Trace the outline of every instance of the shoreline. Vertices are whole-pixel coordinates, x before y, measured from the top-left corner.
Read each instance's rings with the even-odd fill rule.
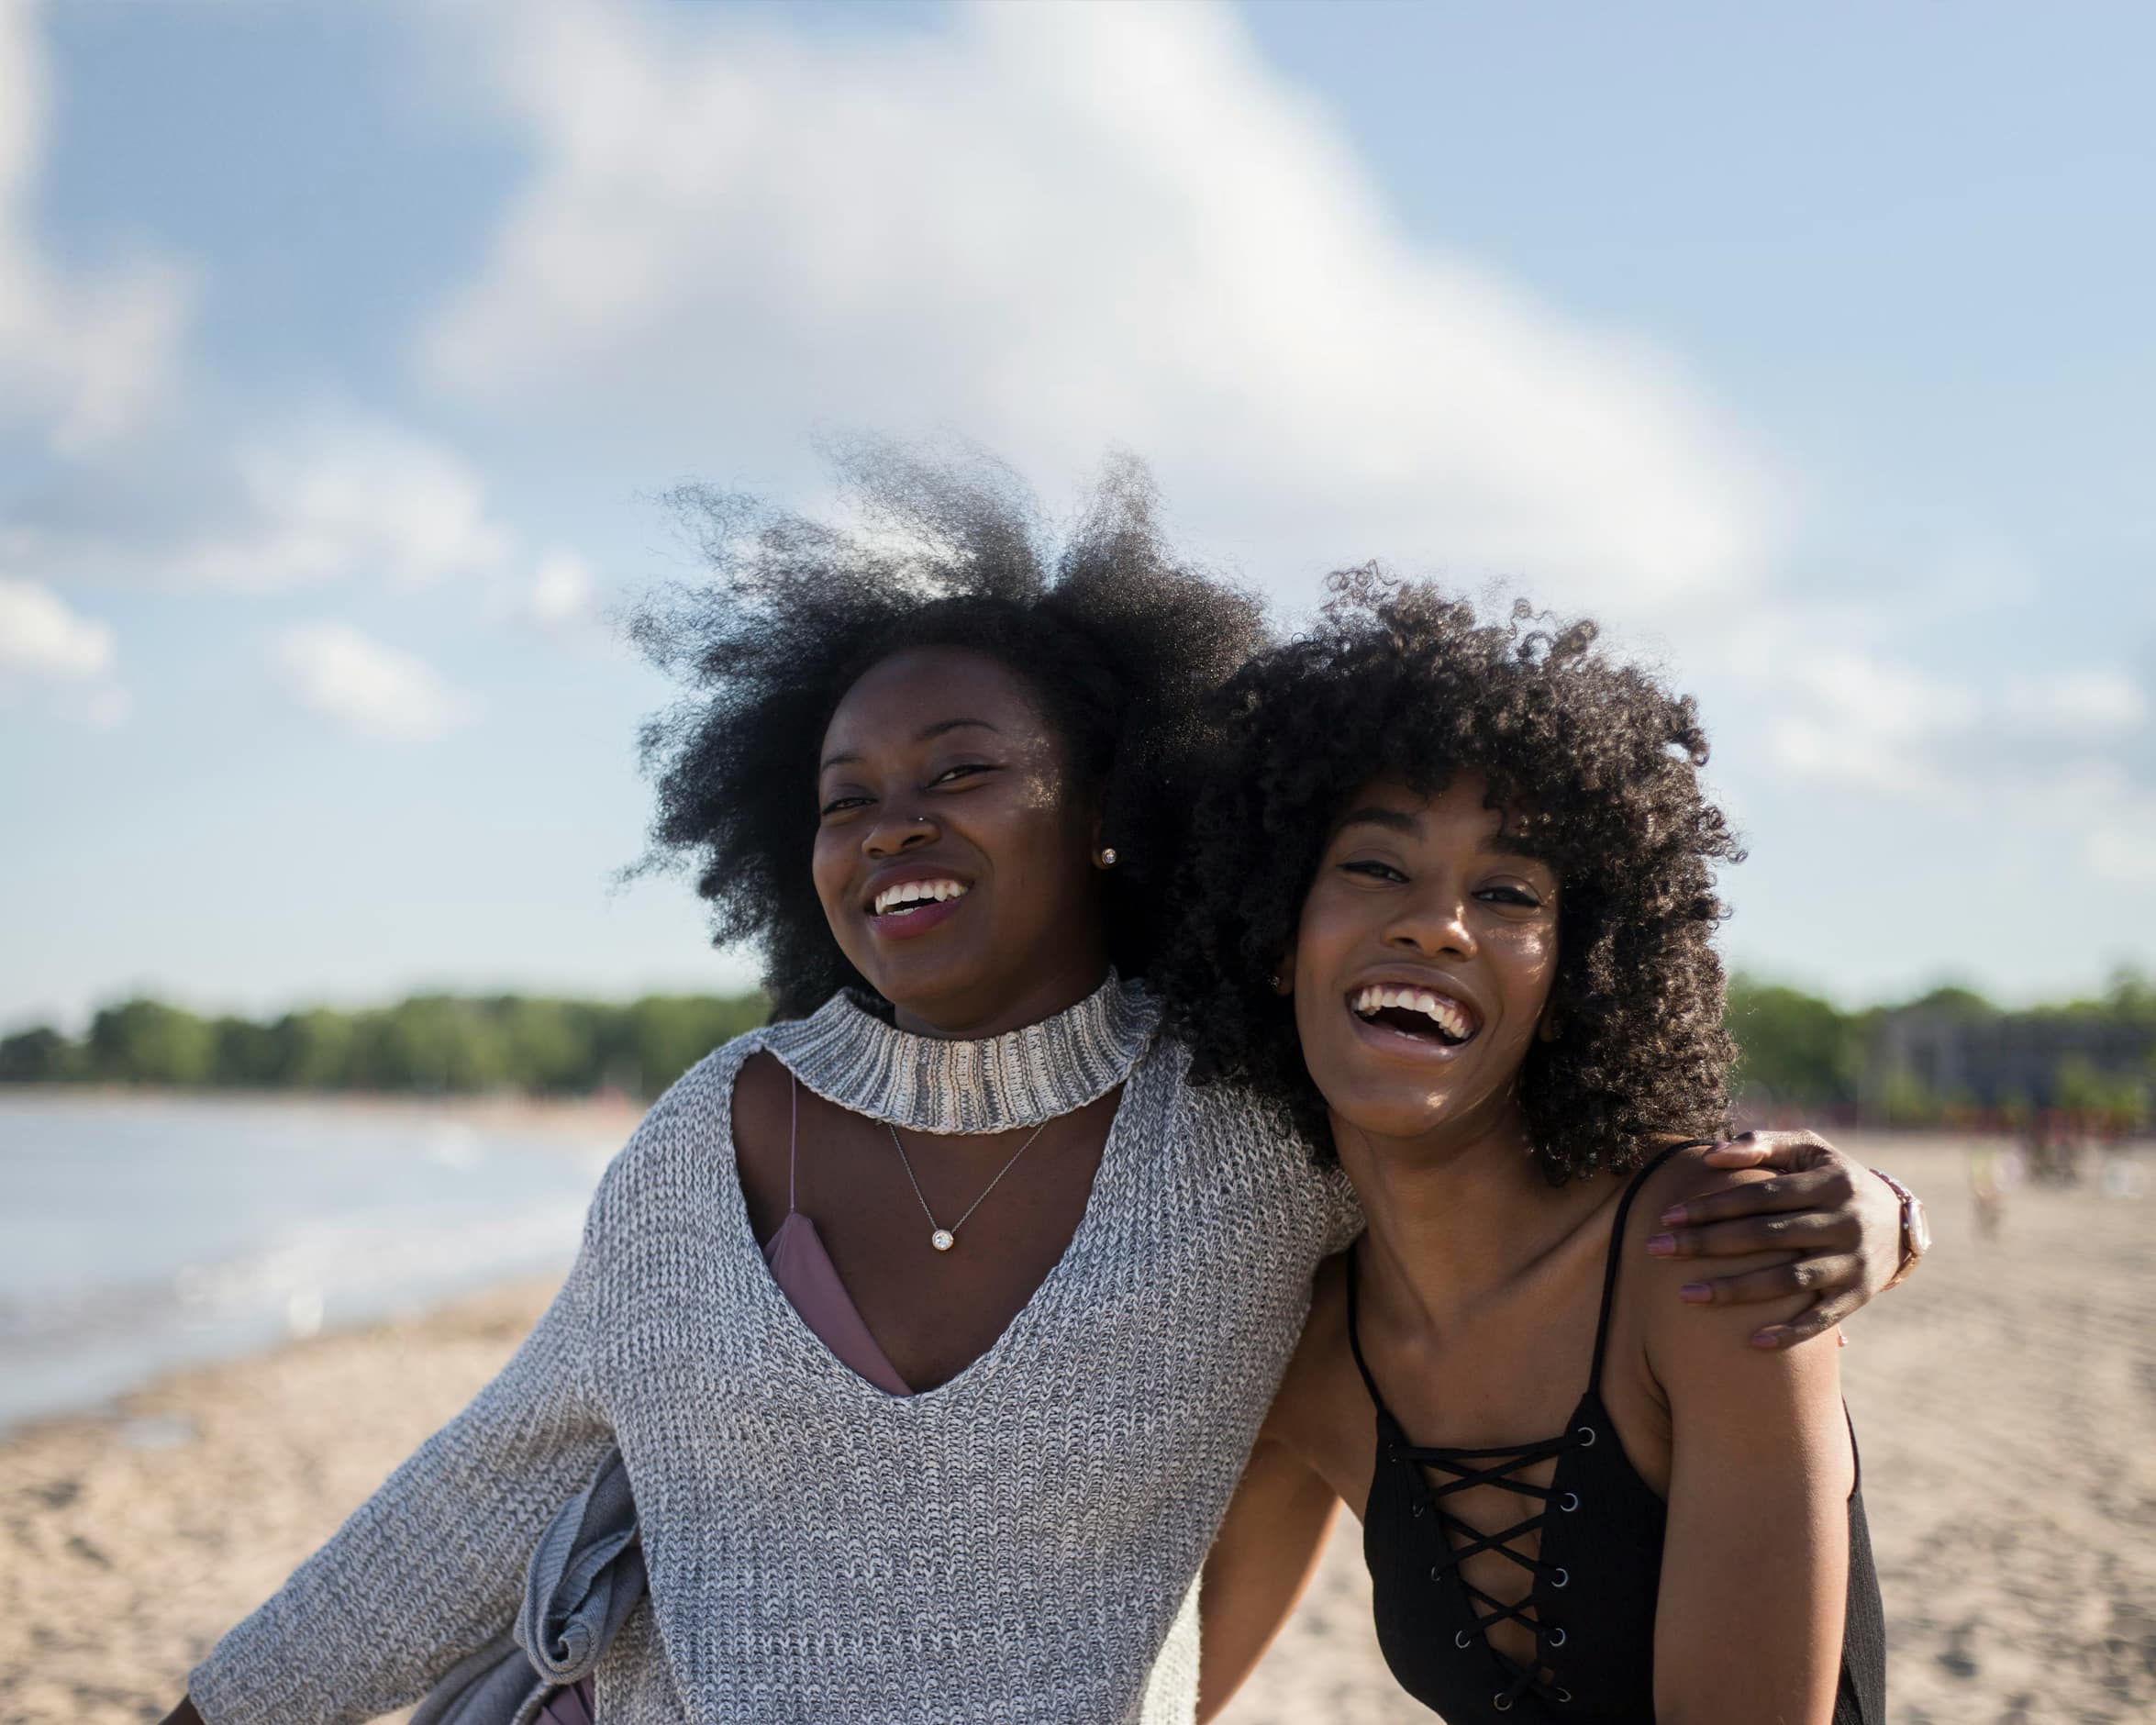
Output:
[[[557,1096],[516,1092],[440,1093],[172,1087],[120,1085],[0,1084],[0,1118],[12,1099],[44,1106],[153,1110],[179,1107],[213,1107],[350,1118],[360,1116],[416,1124],[450,1124],[542,1138],[589,1141],[617,1135],[624,1141],[651,1105],[617,1092]]]
[[[2015,1191],[1992,1234],[1978,1230],[1966,1141],[1850,1139],[1850,1148],[1889,1168],[1925,1195],[1939,1241],[1921,1274],[1853,1323],[1842,1363],[1888,1619],[1891,1719],[1897,1725],[2142,1719],[2156,1707],[2156,1198],[2106,1194],[2100,1185]],[[423,1438],[462,1406],[509,1355],[554,1292],[550,1276],[499,1285],[426,1311],[173,1373],[118,1398],[112,1413],[50,1416],[0,1436],[0,1592],[17,1602],[18,1634],[0,1645],[0,1686],[15,1725],[113,1725],[161,1717],[216,1637],[266,1597]],[[1405,1725],[1431,1717],[1399,1694],[1375,1655],[1356,1523],[1345,1514],[1309,1595],[1222,1725]]]

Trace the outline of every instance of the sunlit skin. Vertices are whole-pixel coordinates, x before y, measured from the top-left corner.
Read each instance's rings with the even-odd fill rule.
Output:
[[[830,928],[849,960],[891,1005],[899,1028],[928,1036],[984,1038],[1048,1018],[1089,996],[1107,975],[1092,802],[1068,767],[1060,739],[1025,681],[997,661],[972,651],[936,649],[902,651],[872,666],[838,702],[819,750],[814,878]],[[793,1196],[815,1225],[865,1321],[896,1370],[917,1390],[949,1381],[991,1346],[1062,1254],[1084,1211],[1119,1092],[1050,1122],[947,1254],[931,1252],[927,1223],[886,1128],[802,1091],[798,1098],[801,1152]],[[783,1067],[764,1054],[747,1062],[736,1085],[736,1155],[754,1230],[765,1241],[785,1218],[789,1189],[787,1149],[795,1099]],[[939,1220],[958,1218],[1031,1129],[961,1137],[906,1133],[914,1174]],[[913,879],[950,881],[967,890],[887,921],[872,914],[879,890]]]
[[[845,956],[894,1007],[900,1028],[926,1034],[978,1039],[1038,1021],[1077,1002],[1099,985],[1106,971],[1091,811],[1038,701],[1015,672],[978,652],[946,648],[903,651],[872,667],[842,698],[828,723],[819,757],[814,880],[829,925]],[[968,891],[926,913],[933,927],[902,930],[871,913],[876,890],[897,880],[948,876]]]
[[[1292,969],[1297,1029],[1306,1064],[1339,1125],[1362,1143],[1383,1142],[1387,1162],[1498,1140],[1516,1151],[1525,1143],[1513,1083],[1533,1039],[1547,1029],[1545,1013],[1558,958],[1559,884],[1552,869],[1508,842],[1502,816],[1480,806],[1481,778],[1464,775],[1428,804],[1404,785],[1378,783],[1357,798],[1339,825],[1302,907]],[[1472,1040],[1459,1047],[1369,1022],[1350,1008],[1350,996],[1371,985],[1432,990],[1460,1001],[1478,1023]]]
[[[1462,772],[1434,796],[1381,779],[1350,798],[1312,878],[1279,986],[1292,992],[1303,1052],[1369,1227],[1358,1252],[1361,1346],[1394,1412],[1417,1443],[1491,1447],[1561,1430],[1587,1379],[1612,1216],[1624,1179],[1602,1174],[1551,1187],[1539,1170],[1517,1096],[1521,1067],[1537,1038],[1564,1034],[1549,1004],[1560,952],[1561,878],[1549,864],[1519,851],[1480,775]],[[1657,1719],[1823,1718],[1831,1709],[1846,1567],[1845,1501],[1854,1477],[1830,1345],[1777,1352],[1738,1345],[1758,1320],[1739,1310],[1690,1312],[1680,1297],[1684,1271],[1641,1250],[1661,1208],[1708,1184],[1734,1189],[1752,1175],[1714,1173],[1686,1152],[1656,1173],[1628,1220],[1627,1261],[1602,1390],[1628,1458],[1671,1507],[1656,1653]],[[1230,1691],[1298,1583],[1284,1554],[1300,1563],[1340,1500],[1360,1516],[1373,1482],[1374,1411],[1347,1343],[1344,1260],[1322,1271],[1309,1324],[1207,1571],[1208,1710]],[[1462,1008],[1467,1039],[1452,1045],[1426,1013],[1389,1012],[1375,1025],[1355,1007],[1372,984],[1428,992]],[[1508,1602],[1526,1597],[1528,1573],[1497,1552],[1463,1558],[1462,1578]],[[1455,1494],[1449,1506],[1473,1526],[1498,1530],[1520,1519],[1519,1500],[1495,1486]],[[1491,1645],[1524,1662],[1536,1653],[1528,1630],[1505,1621],[1490,1630]],[[1731,1598],[1743,1598],[1746,1635],[1706,1628]],[[1776,1553],[1770,1578],[1752,1575],[1761,1550]],[[1546,1487],[1553,1462],[1521,1475]]]

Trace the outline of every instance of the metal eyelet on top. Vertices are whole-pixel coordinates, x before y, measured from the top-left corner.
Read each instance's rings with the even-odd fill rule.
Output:
[[[1569,1585],[1569,1571],[1561,1565],[1556,1571],[1550,1584],[1553,1589],[1561,1589]]]
[[[1561,1688],[1557,1693],[1556,1698],[1561,1704],[1571,1702],[1573,1698],[1572,1693],[1568,1690]]]
[[[1418,1502],[1411,1505],[1411,1516],[1418,1519],[1425,1513],[1425,1506]]]
[[[1495,1711],[1505,1712],[1511,1710],[1513,1703],[1510,1697],[1502,1692],[1498,1692],[1492,1699]]]
[[[1562,1512],[1569,1513],[1575,1511],[1580,1506],[1580,1500],[1576,1493],[1568,1490],[1559,1507]]]
[[[1561,1647],[1565,1644],[1567,1638],[1566,1631],[1561,1627],[1552,1627],[1548,1630],[1547,1644],[1552,1648]]]
[[[1464,1630],[1458,1630],[1455,1637],[1455,1644],[1457,1648],[1464,1650],[1472,1644],[1472,1637]]]
[[[1594,1428],[1584,1426],[1577,1429],[1576,1434],[1580,1440],[1581,1447],[1592,1447],[1597,1439]]]
[[[1443,1565],[1433,1565],[1429,1573],[1429,1578],[1434,1582],[1442,1580],[1444,1573]]]

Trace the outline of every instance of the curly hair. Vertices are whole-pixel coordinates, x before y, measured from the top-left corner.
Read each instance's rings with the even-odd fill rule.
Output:
[[[1267,1101],[1331,1161],[1326,1108],[1300,1055],[1293,1007],[1267,985],[1295,937],[1306,891],[1346,800],[1374,778],[1394,777],[1434,796],[1462,769],[1484,773],[1514,833],[1560,872],[1559,963],[1551,989],[1559,1037],[1531,1045],[1517,1092],[1542,1169],[1555,1185],[1598,1168],[1629,1169],[1655,1134],[1712,1135],[1725,1119],[1733,1046],[1723,1026],[1723,975],[1712,938],[1722,914],[1709,865],[1742,856],[1721,812],[1706,800],[1697,773],[1708,755],[1693,701],[1596,649],[1594,623],[1554,621],[1519,600],[1506,621],[1490,623],[1428,584],[1398,583],[1373,565],[1334,575],[1317,628],[1254,659],[1221,690],[1216,757],[1198,803],[1175,895],[1179,929],[1152,975],[1172,1028],[1193,1046],[1195,1077],[1235,1083]]]
[[[1144,974],[1158,945],[1203,703],[1261,640],[1262,610],[1256,598],[1179,562],[1163,544],[1151,478],[1135,460],[1114,458],[1060,545],[1047,533],[1035,503],[1008,470],[976,451],[927,453],[865,439],[834,451],[841,489],[856,503],[860,525],[845,529],[804,518],[748,496],[690,484],[668,495],[712,571],[711,580],[662,592],[630,618],[630,634],[652,662],[687,686],[682,699],[643,726],[640,751],[659,804],[642,868],[689,866],[712,910],[713,942],[759,945],[775,1017],[811,1012],[842,986],[878,998],[832,938],[812,881],[817,746],[846,689],[876,662],[905,649],[950,646],[985,653],[1017,673],[1039,701],[1121,861],[1102,881],[1108,958],[1128,975]]]

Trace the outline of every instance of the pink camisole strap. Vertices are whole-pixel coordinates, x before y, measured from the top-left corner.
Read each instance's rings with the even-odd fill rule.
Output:
[[[795,1208],[799,1081],[792,1080],[793,1128],[789,1137],[789,1212],[763,1247],[764,1259],[775,1282],[808,1328],[843,1365],[887,1394],[903,1397],[913,1393],[874,1339],[837,1272],[811,1219]]]
[[[806,1325],[841,1363],[888,1395],[903,1397],[913,1393],[877,1343],[839,1277],[810,1217],[791,1210],[762,1250],[773,1279]]]

